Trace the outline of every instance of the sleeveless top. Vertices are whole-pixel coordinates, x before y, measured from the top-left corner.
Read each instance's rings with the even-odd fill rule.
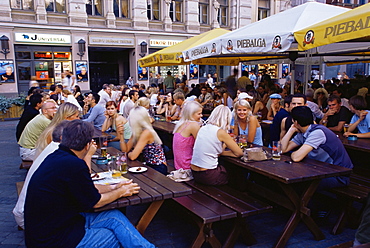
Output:
[[[186,137],[182,136],[181,132],[191,123],[189,121],[179,132],[174,134],[173,139],[173,147],[174,161],[175,169],[177,170],[181,168],[186,169],[190,169],[190,166],[193,153],[193,149],[195,141],[194,137],[192,135],[188,137]]]
[[[145,160],[148,165],[160,165],[166,163],[166,160],[163,149],[161,144],[157,144],[154,142],[150,144],[148,144],[146,145],[143,150],[143,156]]]
[[[260,127],[257,127],[255,137],[252,143],[258,145],[263,146],[262,131],[261,125]],[[249,127],[248,124],[245,130],[244,130],[239,126],[241,125],[238,125],[239,133],[239,135],[248,135],[248,131]]]
[[[124,124],[124,139],[127,140],[131,138],[132,134],[131,128],[128,121]],[[116,123],[114,120],[111,127],[111,131],[115,131],[114,132],[117,130]]]
[[[220,141],[217,136],[217,133],[220,127],[210,124],[208,124],[202,127],[201,127],[197,135],[197,139],[195,141],[191,163],[192,164],[202,168],[209,169],[213,169],[217,168],[218,164],[218,157],[223,151],[223,142]]]

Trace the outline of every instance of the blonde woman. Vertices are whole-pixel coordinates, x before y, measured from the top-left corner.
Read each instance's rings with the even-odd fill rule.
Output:
[[[176,170],[181,168],[186,169],[190,169],[191,160],[193,152],[194,143],[201,125],[202,109],[201,104],[195,101],[186,102],[182,110],[182,114],[181,118],[175,127],[173,132],[174,136],[173,137],[174,164]]]
[[[150,110],[150,102],[149,98],[145,97],[142,97],[140,98],[136,101],[134,106],[137,107],[137,106],[141,106],[147,109],[149,117],[150,117],[150,122],[153,123],[155,121],[153,117],[151,117],[151,113],[149,112]],[[153,111],[152,113],[154,114]]]
[[[70,121],[72,120],[79,119],[79,115],[80,113],[77,106],[71,103],[66,102],[60,105],[50,124],[48,126],[41,134],[36,143],[36,149],[35,160],[37,157],[45,148],[52,140],[52,133],[54,129],[61,121],[66,120]]]
[[[122,125],[118,128],[117,132],[120,137],[120,145],[122,151],[128,152],[128,158],[135,161],[142,152],[147,166],[149,166],[163,174],[167,175],[167,165],[166,160],[162,146],[162,142],[150,123],[150,119],[147,112],[145,108],[141,106],[138,106],[133,108],[130,112],[129,119],[130,126],[132,131],[132,135],[130,139],[127,143],[123,141],[123,130]],[[131,151],[132,147],[134,149]]]
[[[252,114],[252,110],[250,105],[247,100],[238,100],[234,105],[234,133],[237,137],[237,135],[247,135],[247,142],[263,146],[262,129],[256,117]]]
[[[228,156],[239,157],[243,155],[243,151],[238,146],[231,136],[226,132],[230,128],[230,124],[232,115],[230,110],[227,106],[221,105],[215,108],[208,119],[206,125],[200,128],[195,141],[191,163],[191,167],[194,178],[197,182],[209,185],[220,185],[228,183],[228,177],[226,169],[222,165],[218,164],[218,159],[219,155]],[[224,147],[231,149],[225,152]]]
[[[328,111],[327,110],[327,100],[329,96],[329,95],[326,89],[322,88],[319,88],[315,90],[314,95],[314,101],[317,105],[318,104],[320,110],[324,112]]]
[[[131,135],[131,130],[128,121],[122,116],[117,113],[117,106],[115,102],[114,101],[110,101],[106,103],[106,107],[105,116],[106,118],[102,126],[102,132],[105,132],[116,131],[118,126],[123,125],[124,131],[124,138],[126,142],[130,139]],[[112,136],[112,138],[109,142],[108,145],[109,147],[113,147],[117,149],[120,149],[120,137],[118,136]]]

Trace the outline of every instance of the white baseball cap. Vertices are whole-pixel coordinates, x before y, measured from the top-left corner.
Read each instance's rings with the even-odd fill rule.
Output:
[[[238,95],[238,100],[247,99],[245,98],[252,99],[254,98],[248,94],[249,93],[243,92]]]

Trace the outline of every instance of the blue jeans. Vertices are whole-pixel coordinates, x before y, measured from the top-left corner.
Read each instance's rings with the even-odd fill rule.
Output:
[[[129,221],[120,211],[116,210],[110,210],[97,213],[81,213],[85,218],[85,235],[77,247],[80,248],[86,247],[87,248],[97,247],[101,248],[105,247],[109,248],[122,247],[133,248],[138,247],[156,247],[144,238],[141,235]]]

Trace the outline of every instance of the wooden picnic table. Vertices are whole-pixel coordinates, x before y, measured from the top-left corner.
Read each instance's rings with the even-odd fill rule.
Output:
[[[224,157],[220,157],[220,161],[231,170],[236,168],[236,172],[232,173],[231,180],[246,181],[243,173],[240,173],[240,168],[246,169],[251,172],[260,174],[270,179],[274,182],[273,186],[260,185],[258,181],[254,182],[247,181],[247,190],[274,202],[292,211],[292,214],[275,246],[276,247],[284,247],[300,221],[303,221],[314,236],[317,241],[326,238],[310,215],[310,210],[307,205],[317,188],[322,179],[335,176],[349,176],[352,170],[350,169],[306,158],[300,162],[286,163],[286,161],[291,161],[290,156],[282,155],[281,160],[277,161],[272,160],[244,162],[240,158]],[[276,184],[282,190],[282,194],[274,191]],[[304,190],[299,193],[297,189]]]
[[[137,230],[142,234],[143,234],[165,200],[168,199],[184,196],[192,194],[192,189],[188,187],[184,184],[175,182],[148,166],[143,165],[140,161],[132,161],[128,160],[128,167],[142,166],[147,167],[148,171],[141,173],[133,173],[129,172],[123,176],[126,178],[131,179],[141,187],[141,188],[138,194],[132,196],[119,198],[115,201],[95,210],[96,211],[100,211],[119,208],[146,203],[151,203],[139,221],[136,226]],[[93,172],[97,172],[106,171],[105,166],[95,164],[93,159],[92,168]],[[118,150],[112,147],[108,147],[107,152],[113,155],[117,154]]]
[[[161,121],[156,121],[152,124],[153,126],[153,128],[157,131],[166,132],[164,133],[172,134],[175,126],[175,124],[171,122]]]

